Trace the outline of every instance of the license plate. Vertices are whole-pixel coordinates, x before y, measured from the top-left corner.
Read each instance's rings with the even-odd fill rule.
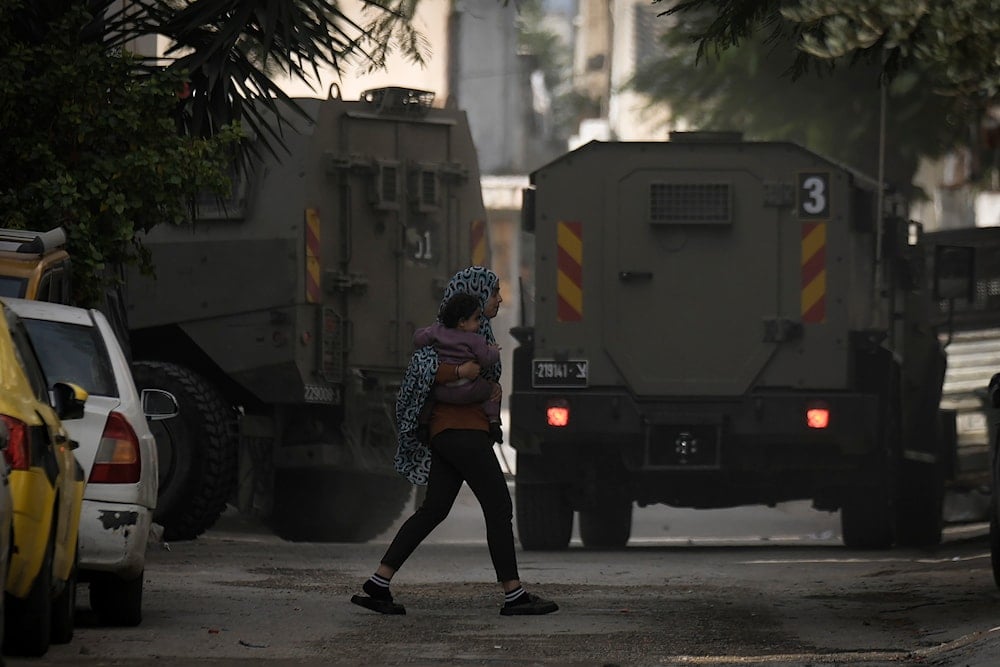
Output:
[[[588,376],[589,364],[588,360],[575,360],[559,361],[534,359],[532,363],[532,388],[542,388],[583,387],[588,386]]]

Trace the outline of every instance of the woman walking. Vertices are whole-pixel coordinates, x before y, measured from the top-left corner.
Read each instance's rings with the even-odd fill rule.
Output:
[[[458,404],[434,402],[430,414],[428,447],[421,442],[418,417],[434,382],[447,383],[460,378],[474,379],[480,375],[493,382],[498,382],[501,370],[500,362],[483,370],[471,360],[459,366],[440,362],[433,347],[423,347],[413,354],[397,398],[396,412],[399,436],[399,447],[395,463],[397,470],[415,484],[427,484],[424,502],[400,528],[373,575],[363,585],[364,595],[354,595],[350,601],[370,610],[385,614],[405,614],[404,606],[394,602],[389,588],[392,578],[416,548],[449,513],[463,482],[467,483],[481,505],[485,520],[489,553],[504,594],[500,615],[530,615],[551,613],[559,609],[555,603],[525,591],[518,575],[512,526],[513,507],[507,484],[493,449],[488,420],[482,403]],[[458,272],[447,285],[442,305],[457,293],[470,294],[480,299],[482,313],[479,330],[489,344],[496,344],[490,323],[502,302],[497,274],[483,267],[473,266]]]

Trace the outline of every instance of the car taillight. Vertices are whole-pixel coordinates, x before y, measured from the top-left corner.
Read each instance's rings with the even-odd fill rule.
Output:
[[[4,453],[7,462],[12,470],[29,470],[31,462],[27,424],[7,415],[0,415],[7,427],[8,433],[8,446]]]
[[[141,464],[138,439],[134,431],[124,416],[116,412],[110,412],[95,458],[88,483],[136,483],[140,481]]]
[[[558,427],[565,427],[569,425],[570,411],[568,402],[563,399],[556,399],[548,402],[546,413],[547,426]]]

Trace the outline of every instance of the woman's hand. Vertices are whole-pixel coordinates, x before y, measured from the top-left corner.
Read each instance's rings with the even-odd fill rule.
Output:
[[[480,365],[476,362],[471,360],[462,363],[458,368],[458,372],[459,378],[469,379],[472,380],[479,376],[481,369]]]

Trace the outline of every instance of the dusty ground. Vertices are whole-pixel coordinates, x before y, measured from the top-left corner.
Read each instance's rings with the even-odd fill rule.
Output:
[[[8,660],[9,665],[239,664],[354,665],[606,665],[721,664],[1000,665],[1000,640],[987,632],[996,625],[999,596],[992,581],[985,534],[981,528],[950,535],[947,544],[930,551],[857,552],[846,550],[824,530],[805,537],[782,539],[776,535],[751,543],[702,538],[663,543],[652,540],[619,552],[599,552],[575,548],[559,553],[519,552],[522,577],[531,589],[560,603],[561,611],[545,617],[511,618],[497,615],[501,600],[481,537],[481,518],[459,507],[456,519],[470,526],[443,532],[419,549],[392,583],[397,600],[407,606],[407,616],[382,617],[348,603],[373,568],[386,544],[290,544],[238,517],[229,517],[201,539],[151,551],[148,563],[144,623],[138,628],[98,627],[86,607],[86,591],[82,588],[77,633],[72,644],[53,647],[42,660]]]

